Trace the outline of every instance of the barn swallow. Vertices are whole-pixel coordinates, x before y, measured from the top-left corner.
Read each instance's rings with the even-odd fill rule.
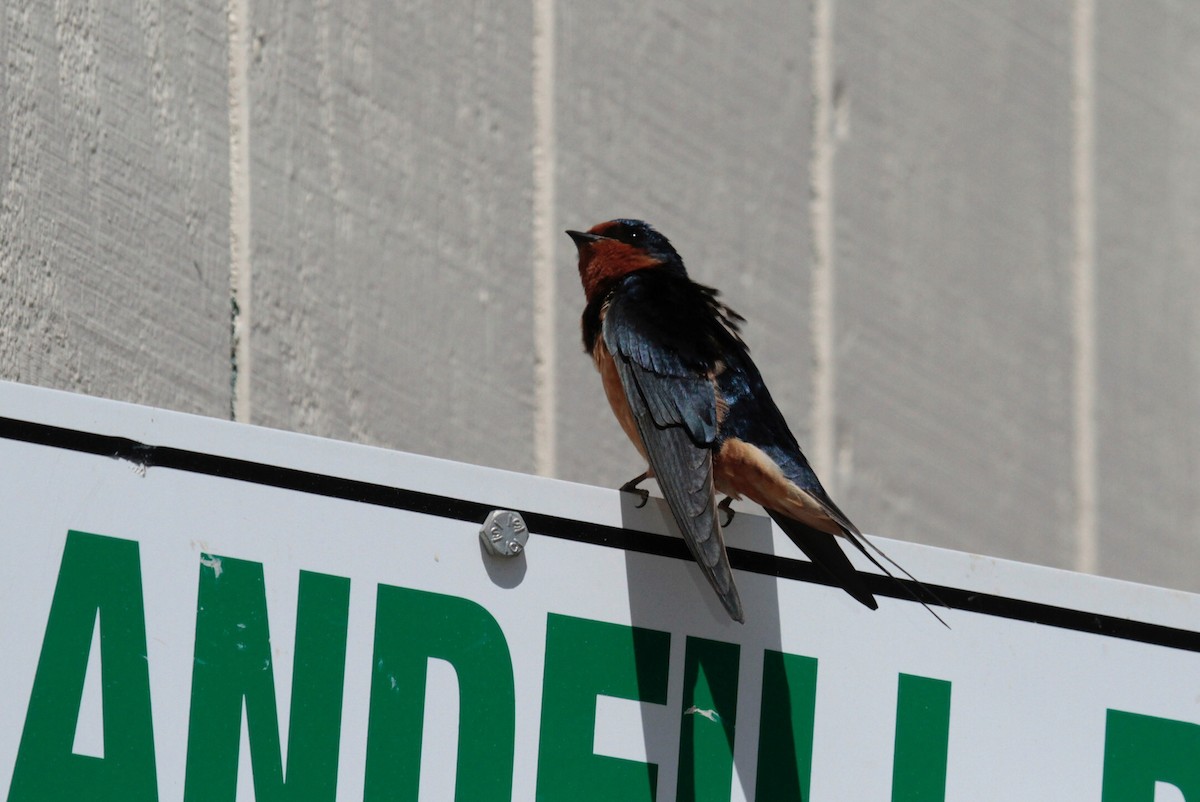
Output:
[[[581,321],[584,350],[592,356],[609,403],[624,432],[648,464],[648,470],[620,488],[646,497],[648,492],[637,487],[645,478],[655,477],[689,549],[733,620],[744,622],[744,612],[726,552],[718,510],[732,516],[731,501],[745,497],[760,504],[805,555],[857,601],[874,610],[878,603],[838,543],[838,538],[848,542],[891,576],[867,549],[867,539],[829,497],[805,457],[766,386],[739,332],[744,319],[719,300],[718,291],[691,280],[678,253],[664,236],[642,220],[618,219],[598,224],[586,232],[567,231],[578,249],[578,267],[587,303]],[[718,506],[716,491],[727,496]]]

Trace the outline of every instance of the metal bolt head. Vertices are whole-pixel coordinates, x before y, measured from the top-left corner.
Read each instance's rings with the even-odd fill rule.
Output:
[[[493,510],[486,519],[480,531],[480,538],[486,550],[493,555],[503,557],[515,557],[523,552],[528,539],[528,528],[519,513],[507,510]]]

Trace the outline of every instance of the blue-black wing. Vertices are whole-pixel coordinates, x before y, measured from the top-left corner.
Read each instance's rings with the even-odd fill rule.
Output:
[[[696,285],[675,283],[673,277],[631,276],[610,295],[600,330],[606,346],[612,356],[652,470],[687,545],[731,617],[740,622],[745,619],[717,519],[713,473],[713,452],[718,436],[717,392],[713,378],[715,348],[710,336],[714,325],[720,326],[707,305],[710,297],[692,288]]]

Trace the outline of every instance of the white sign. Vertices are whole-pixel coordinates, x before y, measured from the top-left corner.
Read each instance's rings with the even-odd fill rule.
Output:
[[[0,383],[0,686],[0,782],[10,802],[29,800],[649,800],[1200,800],[1200,596],[879,539],[884,548],[947,601],[946,629],[885,577],[871,577],[881,608],[871,612],[820,578],[765,517],[742,511],[726,532],[748,622],[731,623],[678,539],[663,502],[646,505],[612,491],[25,387]],[[492,556],[480,544],[480,524],[495,509],[519,511],[529,528],[529,542],[517,557]]]

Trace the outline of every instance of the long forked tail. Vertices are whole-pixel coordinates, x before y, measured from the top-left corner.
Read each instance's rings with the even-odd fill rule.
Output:
[[[861,603],[873,610],[878,608],[878,604],[862,578],[832,535],[815,529],[767,508],[769,515],[810,560],[813,564],[827,573],[834,582]]]
[[[901,573],[939,606],[949,609],[948,605],[941,599],[927,586],[921,582],[862,534],[846,533],[847,539],[874,565],[898,585],[903,588],[907,595],[919,603],[945,627],[951,629],[944,619],[906,583],[900,580],[869,551],[873,551]]]
[[[862,574],[857,571],[833,535],[813,528],[769,509],[768,513],[787,535],[816,566],[826,572],[836,584],[861,603],[871,609],[877,609],[879,605],[867,587]],[[875,566],[904,590],[906,594],[919,603],[944,626],[950,627],[941,616],[905,582],[899,579],[866,548],[875,552],[915,585],[938,605],[948,607],[939,597],[863,535],[852,532],[845,532],[845,537]]]

